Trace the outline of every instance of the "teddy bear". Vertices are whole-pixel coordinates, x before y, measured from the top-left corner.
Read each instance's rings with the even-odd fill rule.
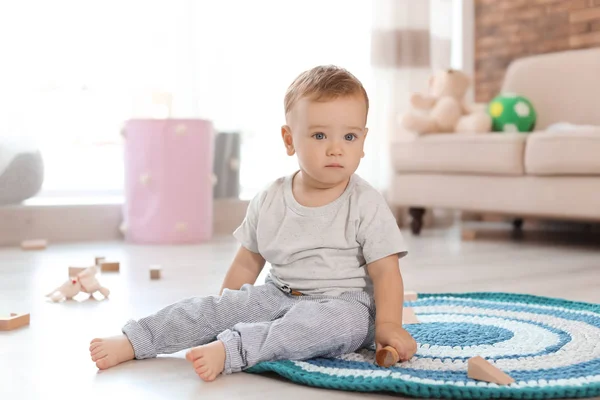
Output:
[[[46,295],[48,297],[54,302],[58,302],[67,299],[71,299],[81,292],[88,293],[91,297],[95,291],[99,291],[106,299],[110,293],[108,289],[100,285],[99,281],[97,280],[96,275],[98,272],[98,266],[92,266],[80,272],[77,276],[73,277],[51,292]]]
[[[485,105],[467,105],[463,99],[471,83],[469,76],[462,71],[451,69],[437,71],[429,78],[429,94],[413,93],[410,99],[410,109],[400,116],[400,124],[404,129],[421,134],[434,133],[450,133],[454,132],[471,133],[491,132],[492,121],[486,110]]]

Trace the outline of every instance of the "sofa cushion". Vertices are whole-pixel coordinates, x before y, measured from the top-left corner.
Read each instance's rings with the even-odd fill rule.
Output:
[[[418,136],[414,135],[401,135],[392,142],[391,149],[391,159],[395,172],[425,172],[479,174],[512,175],[524,175],[524,149],[527,136],[522,134],[489,134],[436,134]]]
[[[600,127],[596,129],[584,129],[562,132],[537,132],[530,135],[527,142],[525,158],[526,173],[534,175],[600,175]]]

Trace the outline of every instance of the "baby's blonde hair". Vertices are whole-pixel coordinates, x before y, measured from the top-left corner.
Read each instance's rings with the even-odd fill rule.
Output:
[[[284,100],[285,115],[287,116],[297,101],[304,97],[314,101],[324,101],[331,100],[341,97],[358,95],[364,97],[367,112],[368,114],[369,100],[366,91],[360,81],[346,69],[332,65],[317,66],[300,74],[287,89]]]

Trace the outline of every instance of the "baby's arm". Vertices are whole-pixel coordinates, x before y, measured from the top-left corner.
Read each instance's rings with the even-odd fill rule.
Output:
[[[395,254],[380,259],[371,263],[367,266],[368,272],[373,282],[376,307],[376,319],[375,324],[377,349],[387,346],[391,346],[395,348],[402,360],[407,360],[411,358],[416,351],[416,343],[412,337],[402,328],[402,313],[404,297],[404,287],[398,264],[398,256]]]
[[[221,295],[224,289],[239,290],[245,283],[254,284],[257,278],[261,272],[266,262],[264,258],[260,254],[252,252],[241,245],[229,269],[223,282],[220,292]]]

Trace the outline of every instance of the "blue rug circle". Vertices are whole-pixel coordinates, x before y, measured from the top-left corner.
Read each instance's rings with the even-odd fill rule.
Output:
[[[246,371],[252,373],[275,372],[291,381],[316,387],[363,392],[392,392],[415,397],[434,398],[460,398],[479,399],[487,398],[542,399],[591,397],[600,395],[600,305],[545,297],[503,293],[470,293],[458,294],[443,293],[439,294],[419,294],[418,300],[405,303],[404,307],[412,308],[421,323],[404,326],[417,341],[418,351],[412,359],[389,368],[382,368],[375,364],[373,348],[360,349],[353,353],[333,358],[318,358],[301,361],[281,361],[260,363]],[[468,358],[480,356],[492,362],[516,381],[504,386],[473,380],[467,376]]]
[[[406,325],[406,329],[418,343],[441,346],[455,346],[459,339],[461,346],[470,346],[487,344],[492,345],[499,342],[511,339],[514,334],[509,330],[503,328],[470,323],[459,324],[455,323],[437,322],[426,324],[420,324]]]

